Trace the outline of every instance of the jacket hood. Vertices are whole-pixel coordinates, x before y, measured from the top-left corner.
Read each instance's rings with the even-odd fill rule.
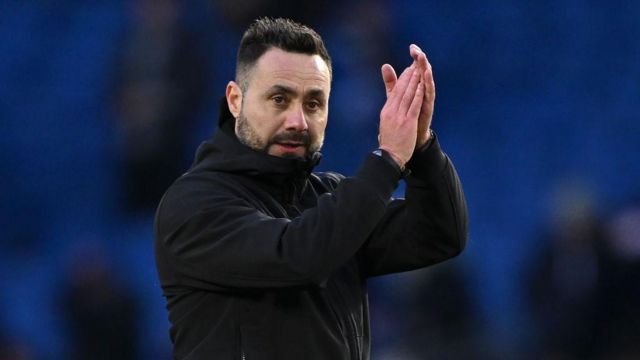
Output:
[[[305,159],[286,159],[270,155],[264,152],[254,150],[240,142],[235,135],[235,119],[230,112],[225,98],[223,97],[220,103],[220,111],[218,128],[211,138],[201,144],[198,149],[192,170],[199,169],[207,171],[219,171],[243,174],[253,176],[272,176],[277,178],[303,175],[308,176],[321,159],[321,152],[315,152]]]

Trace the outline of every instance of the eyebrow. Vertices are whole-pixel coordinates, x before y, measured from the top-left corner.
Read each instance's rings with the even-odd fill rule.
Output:
[[[298,95],[298,92],[294,88],[284,85],[275,84],[266,92],[269,94],[279,93],[283,93],[291,96]],[[317,89],[311,89],[307,91],[305,95],[309,97],[314,97],[324,99],[325,95],[324,90],[315,88]]]

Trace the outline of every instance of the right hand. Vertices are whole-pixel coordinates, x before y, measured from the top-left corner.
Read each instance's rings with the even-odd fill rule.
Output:
[[[420,71],[416,71],[416,66],[415,62],[403,71],[392,90],[387,95],[387,100],[380,113],[379,142],[379,147],[387,151],[402,169],[411,157],[415,149],[417,136],[418,118],[422,105],[424,93],[424,87],[421,81]],[[390,65],[386,64],[382,66],[383,81],[390,71],[394,71]]]

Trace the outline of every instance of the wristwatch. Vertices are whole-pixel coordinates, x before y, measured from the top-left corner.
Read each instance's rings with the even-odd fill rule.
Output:
[[[435,134],[434,132],[430,127],[429,132],[429,137],[427,141],[421,147],[421,149],[425,149],[429,147],[434,140],[435,136]]]

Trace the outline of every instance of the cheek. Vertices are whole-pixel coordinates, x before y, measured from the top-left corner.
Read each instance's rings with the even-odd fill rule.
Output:
[[[309,126],[313,126],[313,130],[318,136],[322,136],[324,134],[327,124],[327,123],[326,119],[321,119],[323,120],[315,121]]]
[[[273,135],[278,129],[278,123],[277,119],[268,109],[264,109],[253,107],[246,107],[244,113],[250,124],[261,137],[267,138]]]

